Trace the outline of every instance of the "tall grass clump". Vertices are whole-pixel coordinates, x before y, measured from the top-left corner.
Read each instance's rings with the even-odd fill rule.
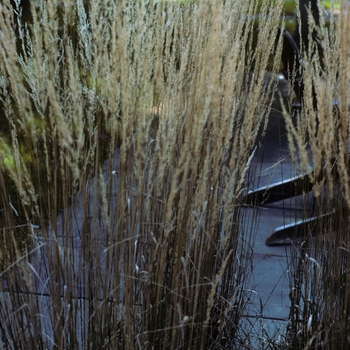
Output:
[[[282,0],[272,8],[265,2],[260,10],[261,22],[256,43],[253,47],[254,16],[258,4],[254,1],[206,1],[177,3],[168,1],[39,1],[31,3],[30,21],[22,20],[20,1],[14,0],[14,9],[8,4],[0,4],[0,92],[4,125],[1,136],[0,169],[1,203],[1,269],[0,330],[2,345],[9,349],[150,349],[231,348],[245,342],[237,336],[244,299],[243,290],[249,270],[248,265],[253,222],[246,222],[240,199],[259,131],[265,127],[276,82],[265,84],[264,75],[271,54],[275,57],[273,71],[278,68],[281,46],[275,45]]]
[[[305,173],[309,173],[314,184],[313,191],[314,202],[311,214],[319,218],[306,230],[304,242],[294,255],[295,263],[292,275],[294,280],[291,296],[292,308],[290,330],[290,349],[348,349],[350,342],[350,281],[349,259],[350,249],[349,214],[350,204],[349,171],[350,83],[350,26],[349,3],[342,0],[339,13],[336,17],[331,11],[330,26],[326,31],[322,24],[325,19],[321,16],[321,24],[318,28],[310,15],[309,20],[309,34],[315,30],[322,46],[318,47],[310,34],[308,46],[302,48],[303,62],[302,75],[305,88],[301,114],[297,117],[294,126],[290,117],[286,118],[289,129],[289,138],[291,149],[298,149],[301,165]]]

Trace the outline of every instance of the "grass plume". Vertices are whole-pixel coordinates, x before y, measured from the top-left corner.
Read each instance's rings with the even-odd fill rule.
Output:
[[[243,231],[245,223],[240,199],[258,131],[265,128],[276,81],[265,84],[264,75],[270,58],[274,53],[273,72],[278,70],[281,47],[277,32],[282,1],[271,7],[266,0],[260,9],[260,30],[255,34],[254,20],[257,9],[256,1],[204,1],[179,3],[168,1],[111,1],[77,2],[38,1],[31,4],[31,21],[22,21],[20,1],[14,1],[15,13],[10,5],[0,4],[0,93],[5,123],[2,138],[0,177],[2,220],[2,292],[0,311],[3,321],[0,327],[1,340],[6,348],[60,349],[77,348],[96,349],[177,348],[231,348],[235,346],[244,296],[242,292],[248,274],[249,242]]]
[[[349,254],[349,164],[349,126],[350,106],[349,23],[349,4],[343,0],[340,5],[340,12],[336,17],[332,12],[328,30],[323,26],[325,18],[321,17],[321,24],[317,27],[313,21],[309,21],[309,33],[316,29],[322,41],[322,50],[318,50],[316,45],[310,39],[309,46],[302,48],[304,64],[302,75],[306,89],[302,104],[302,112],[293,124],[293,120],[287,116],[290,143],[297,146],[301,161],[301,166],[307,174],[312,166],[314,170],[312,177],[314,202],[312,213],[320,218],[305,233],[305,239],[300,249],[296,250],[294,257],[296,262],[293,271],[293,288],[291,294],[292,307],[289,349],[344,349],[349,347],[349,268],[348,264]]]

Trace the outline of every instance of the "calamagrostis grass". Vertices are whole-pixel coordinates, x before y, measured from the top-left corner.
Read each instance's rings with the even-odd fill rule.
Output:
[[[71,2],[41,1],[31,3],[31,22],[22,21],[20,1],[15,1],[15,11],[7,4],[0,5],[0,74],[2,108],[7,130],[2,136],[0,179],[1,184],[3,289],[1,300],[1,340],[7,348],[107,348],[111,349],[160,348],[214,348],[235,346],[244,296],[242,292],[248,274],[249,238],[243,234],[244,216],[241,211],[240,197],[258,133],[266,124],[276,80],[267,85],[263,77],[270,58],[274,54],[273,71],[277,72],[281,48],[277,32],[282,1],[272,8],[266,0],[260,10],[259,32],[255,32],[254,22],[257,5],[256,1],[204,1],[179,3],[168,1],[84,1]],[[18,227],[20,223],[28,226],[21,234],[27,240],[18,240]],[[38,230],[28,224],[40,225]]]
[[[293,309],[290,348],[321,349],[347,349],[350,343],[349,334],[350,293],[349,274],[349,215],[350,203],[349,170],[350,71],[350,28],[349,3],[342,0],[339,13],[336,17],[331,11],[330,24],[328,30],[324,26],[324,20],[321,16],[321,24],[317,29],[313,20],[309,21],[309,32],[316,28],[322,43],[322,52],[316,49],[316,43],[310,39],[309,48],[303,47],[302,52],[304,64],[302,74],[306,89],[302,104],[303,108],[295,123],[287,116],[290,144],[295,146],[300,156],[302,169],[311,174],[310,169],[314,169],[313,175],[314,187],[313,191],[314,201],[313,215],[320,217],[315,227],[309,227],[317,236],[311,239],[310,231],[305,232],[305,240],[295,257],[297,261],[293,270],[295,282],[292,295]],[[333,212],[333,215],[321,216]]]

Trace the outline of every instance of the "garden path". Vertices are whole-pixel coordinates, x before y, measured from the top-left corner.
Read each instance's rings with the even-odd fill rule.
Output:
[[[246,311],[246,332],[252,335],[256,335],[256,344],[260,344],[263,339],[267,342],[273,340],[283,342],[281,335],[285,334],[289,316],[290,306],[289,294],[293,277],[291,273],[290,264],[294,263],[293,258],[298,249],[298,245],[286,246],[268,246],[264,243],[268,237],[276,228],[291,224],[305,217],[305,209],[301,196],[298,196],[272,203],[261,207],[245,209],[248,215],[258,217],[258,223],[256,228],[252,262],[253,268],[252,277],[247,286],[247,292],[251,298]],[[299,174],[298,166],[292,161],[288,146],[287,134],[279,100],[279,92],[285,100],[289,94],[288,83],[280,76],[278,92],[271,113],[263,147],[255,156],[251,166],[252,174],[250,181],[255,188],[286,180]],[[308,199],[312,198],[309,193]]]

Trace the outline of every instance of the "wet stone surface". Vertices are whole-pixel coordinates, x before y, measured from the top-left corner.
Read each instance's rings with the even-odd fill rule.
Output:
[[[245,209],[248,215],[254,215],[258,217],[258,224],[256,228],[252,263],[253,267],[251,279],[248,284],[247,291],[250,301],[246,307],[246,323],[247,328],[251,327],[251,334],[258,334],[265,330],[266,334],[261,336],[267,336],[275,340],[285,333],[288,322],[290,307],[289,295],[292,279],[289,265],[293,263],[291,249],[298,249],[298,241],[288,245],[283,244],[285,237],[279,235],[279,230],[294,224],[299,220],[305,219],[312,201],[312,194],[307,194],[295,196],[287,194],[285,199],[271,202],[265,205],[252,201],[256,206]],[[261,141],[262,146],[255,155],[251,168],[250,176],[248,180],[250,191],[261,187],[270,186],[275,183],[287,181],[291,178],[300,175],[297,162],[292,160],[289,150],[286,129],[278,94],[280,92],[286,103],[290,92],[287,81],[280,79],[278,91],[269,120],[266,135]],[[274,243],[270,246],[266,245],[267,239],[275,232]]]

